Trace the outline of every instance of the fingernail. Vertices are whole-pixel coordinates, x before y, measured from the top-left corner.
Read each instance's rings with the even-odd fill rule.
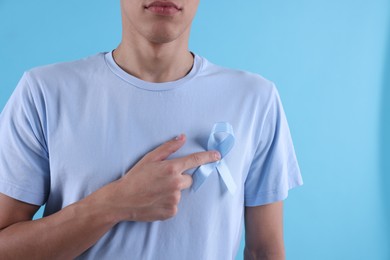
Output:
[[[215,152],[214,155],[214,156],[216,160],[220,160],[221,158],[221,154],[219,152]]]
[[[184,135],[185,134],[181,134],[175,137],[175,139],[176,141],[181,140],[183,139]]]

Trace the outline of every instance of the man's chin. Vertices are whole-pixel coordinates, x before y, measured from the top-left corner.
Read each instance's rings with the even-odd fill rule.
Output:
[[[175,34],[171,33],[166,33],[158,32],[160,33],[155,33],[149,36],[148,39],[151,43],[158,44],[165,44],[170,43],[174,41],[179,38],[180,35]]]

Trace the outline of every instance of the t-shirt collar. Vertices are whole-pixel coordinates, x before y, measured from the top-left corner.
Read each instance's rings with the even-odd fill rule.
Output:
[[[105,53],[105,60],[107,65],[113,73],[125,81],[134,86],[145,90],[154,91],[165,91],[174,89],[180,87],[193,78],[197,75],[201,67],[202,59],[198,55],[194,54],[194,62],[192,67],[189,73],[182,78],[174,81],[159,83],[150,82],[142,80],[128,73],[118,66],[113,57],[113,51]]]

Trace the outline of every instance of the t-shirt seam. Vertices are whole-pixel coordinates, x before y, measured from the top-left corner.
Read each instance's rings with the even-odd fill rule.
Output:
[[[277,189],[266,191],[261,192],[254,195],[245,195],[245,199],[254,199],[265,195],[274,194],[272,195],[276,194],[280,193],[280,192],[285,190],[281,188],[280,188]]]
[[[43,192],[42,193],[34,191],[28,190],[17,185],[12,182],[8,181],[9,180],[3,179],[1,177],[0,181],[1,183],[12,186],[14,188],[23,192],[26,192],[34,195],[43,196],[41,195],[45,196],[46,194],[47,193]]]
[[[264,112],[264,116],[262,121],[260,123],[259,121],[260,127],[260,129],[256,137],[256,143],[252,158],[251,159],[251,163],[250,167],[254,163],[257,152],[262,153],[263,146],[261,141],[265,122],[266,122],[266,118],[267,118],[270,112],[272,104],[272,98],[275,93],[276,88],[274,83],[272,81],[271,83],[273,87],[267,101],[267,106],[265,111]],[[249,176],[249,175],[250,174],[246,175]]]
[[[260,142],[261,142],[264,128],[264,125],[270,113],[271,108],[274,101],[272,100],[275,94],[276,88],[274,83],[272,82],[271,81],[272,87],[273,85],[271,92],[267,101],[267,106],[266,110],[264,114],[263,120],[259,123],[261,123],[261,129],[259,130],[257,144],[259,149],[261,145]]]
[[[120,75],[114,71],[112,67],[108,64],[107,57],[106,59],[105,54],[103,57],[105,64],[111,72],[112,73],[122,81],[138,89],[143,90],[147,90],[145,89],[144,89],[132,83],[125,79]],[[156,92],[160,90],[155,90]],[[153,90],[148,90],[151,91],[155,91]]]
[[[33,102],[33,106],[36,111],[37,109],[37,105],[36,107],[37,102],[35,101],[34,96],[32,92],[31,85],[32,85],[29,79],[30,75],[27,71],[26,74],[26,85],[28,92],[29,95]],[[36,141],[43,150],[46,158],[49,158],[49,154],[48,150],[47,145],[42,144],[38,136],[36,135],[30,122],[31,121],[29,117],[29,123],[33,133],[36,140]],[[41,120],[41,118],[39,121],[39,125]],[[39,116],[38,110],[37,113]],[[45,139],[45,143],[47,143],[46,141]],[[43,127],[42,125],[41,127]]]
[[[107,59],[105,55],[103,55],[104,60],[105,64],[114,75],[118,77],[123,81],[128,84],[136,88],[144,91],[157,92],[161,92],[174,91],[182,87],[187,83],[198,77],[201,71],[203,71],[204,61],[203,63],[203,58],[199,57],[199,61],[200,63],[199,68],[196,73],[189,78],[185,82],[176,85],[173,81],[172,84],[174,84],[174,88],[164,89],[153,89],[143,88],[129,81],[124,78],[118,73],[116,73],[112,67],[108,63]]]
[[[297,186],[299,186],[303,184],[303,183],[300,178],[291,182],[292,181],[288,181],[288,185],[287,188],[283,188],[283,187],[271,190],[261,192],[254,194],[252,194],[244,195],[245,200],[251,200],[256,199],[265,195],[272,195],[279,194],[283,192],[287,191]],[[299,170],[295,170],[292,172],[296,172],[300,173],[299,168],[297,169]],[[295,167],[293,168],[298,168],[296,167]]]

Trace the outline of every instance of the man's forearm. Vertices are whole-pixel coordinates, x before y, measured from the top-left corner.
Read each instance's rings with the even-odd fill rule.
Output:
[[[0,259],[72,259],[76,257],[93,245],[102,236],[116,224],[115,216],[111,215],[109,210],[96,203],[98,195],[94,194],[85,199],[69,206],[50,216],[38,220],[21,222],[9,226],[0,231]]]
[[[145,222],[165,220],[176,215],[181,195],[181,191],[190,187],[192,183],[192,177],[183,172],[201,165],[220,160],[220,154],[214,151],[199,152],[171,160],[166,160],[169,156],[185,144],[185,135],[180,136],[161,145],[147,154],[120,179],[108,184],[80,201],[67,207],[52,215],[35,221],[22,221],[32,217],[16,218],[12,212],[18,212],[17,206],[10,207],[0,219],[0,224],[3,228],[0,232],[0,259],[72,259],[84,252],[116,224],[123,221],[138,221]]]

